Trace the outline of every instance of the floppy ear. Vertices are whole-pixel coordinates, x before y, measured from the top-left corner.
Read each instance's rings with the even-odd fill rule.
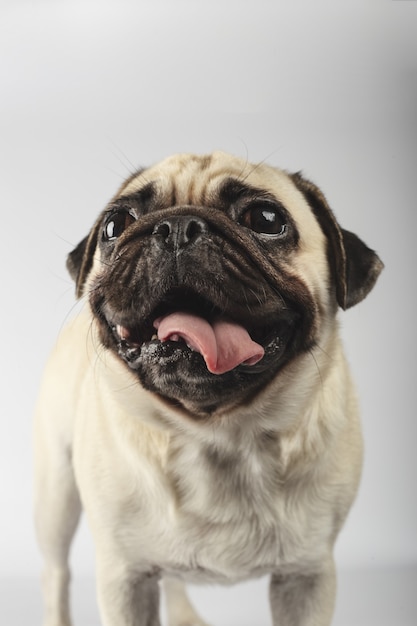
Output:
[[[369,248],[354,234],[341,228],[328,204],[324,195],[318,187],[304,178],[299,172],[290,176],[298,189],[302,192],[327,238],[328,244],[328,256],[334,282],[335,282],[337,302],[341,308],[347,309],[363,300],[372,289],[384,265],[375,252]]]
[[[84,287],[86,279],[92,267],[94,255],[97,243],[98,235],[100,228],[101,220],[98,220],[93,228],[87,236],[75,247],[73,251],[68,254],[66,265],[71,277],[76,282],[76,295],[78,299],[83,295]]]

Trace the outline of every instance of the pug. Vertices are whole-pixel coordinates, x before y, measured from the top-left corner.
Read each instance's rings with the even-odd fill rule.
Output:
[[[335,598],[334,543],[354,499],[361,473],[362,439],[355,392],[339,336],[337,313],[360,302],[371,290],[383,266],[380,258],[355,235],[339,226],[321,191],[303,176],[217,152],[207,156],[175,155],[128,178],[81,242],[69,255],[67,266],[85,306],[60,335],[45,372],[37,408],[35,436],[36,480],[36,530],[43,559],[44,626],[70,626],[68,553],[83,507],[95,542],[98,604],[103,626],[159,626],[160,580],[164,580],[169,626],[205,626],[188,599],[184,582],[229,584],[268,575],[273,626],[330,626]]]

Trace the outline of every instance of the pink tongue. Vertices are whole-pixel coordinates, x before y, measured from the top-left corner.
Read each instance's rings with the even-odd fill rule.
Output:
[[[204,319],[189,313],[181,312],[176,312],[155,320],[154,326],[157,330],[158,339],[162,341],[183,339],[190,348],[202,354],[210,373],[219,374],[232,370],[240,364],[253,365],[263,358],[264,350],[261,346],[253,341],[247,331],[241,326],[235,323],[223,320],[217,320],[212,325]]]

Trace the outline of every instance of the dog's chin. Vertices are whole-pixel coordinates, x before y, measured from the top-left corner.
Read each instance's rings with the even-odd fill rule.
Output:
[[[233,407],[246,403],[270,382],[287,361],[290,355],[293,332],[293,326],[286,320],[263,338],[262,345],[264,352],[263,357],[254,364],[240,364],[232,369],[220,374],[210,372],[202,355],[190,347],[182,340],[160,341],[154,333],[148,340],[139,342],[132,331],[120,331],[120,325],[115,325],[110,319],[107,323],[107,345],[138,378],[143,387],[157,394],[160,398],[171,406],[185,411],[194,418],[203,419]]]

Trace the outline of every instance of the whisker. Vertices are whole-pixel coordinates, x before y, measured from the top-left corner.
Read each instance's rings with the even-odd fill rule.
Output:
[[[127,169],[128,175],[132,175],[136,172],[138,168],[137,168],[123,151],[109,135],[106,139],[114,146],[115,150],[110,150],[113,155],[119,161],[121,165]],[[124,161],[116,153],[116,151],[123,157]]]
[[[71,249],[75,248],[78,243],[74,243],[68,240],[57,232],[53,230],[51,232],[52,236],[53,235],[58,239],[68,245]]]
[[[75,310],[81,306],[83,306],[83,299],[80,300],[75,300],[74,302],[67,312],[62,321],[58,332],[58,337],[63,331],[65,326],[68,322],[71,315],[72,316]],[[81,315],[82,309],[78,310],[77,315]],[[69,293],[69,288],[68,288],[65,293]],[[63,297],[63,294],[60,296]]]
[[[242,178],[240,178],[241,182],[245,182],[249,176],[250,176],[259,168],[268,161],[275,154],[279,151],[279,149],[275,149],[265,157],[265,158],[258,162],[254,164],[253,165],[249,170],[247,174]],[[249,165],[248,161],[246,161],[246,165]]]

